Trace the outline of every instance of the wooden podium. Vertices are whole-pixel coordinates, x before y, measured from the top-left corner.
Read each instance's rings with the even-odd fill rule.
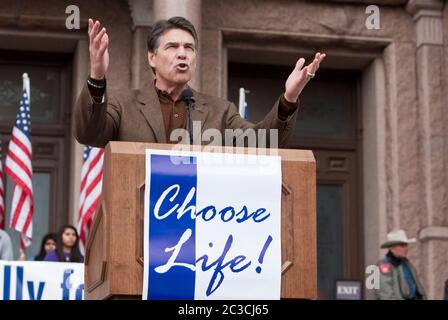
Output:
[[[143,232],[145,169],[145,150],[149,148],[167,150],[172,149],[174,145],[148,143],[110,142],[106,147],[104,164],[102,200],[94,220],[86,249],[85,264],[85,299],[141,299],[143,282]],[[312,151],[279,149],[278,153],[282,159],[281,240],[282,269],[281,286],[281,298],[315,299],[317,294],[316,235],[316,165]],[[256,153],[266,154],[266,150],[260,150],[226,147],[217,147],[221,152]],[[194,151],[200,151],[202,147],[196,145]]]

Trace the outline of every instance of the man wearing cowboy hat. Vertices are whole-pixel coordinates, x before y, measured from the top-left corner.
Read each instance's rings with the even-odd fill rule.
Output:
[[[381,245],[381,248],[387,248],[388,251],[384,258],[377,263],[380,270],[380,288],[375,291],[377,298],[381,300],[419,300],[426,299],[426,295],[423,287],[418,277],[416,270],[407,258],[408,248],[408,244],[416,242],[415,238],[408,239],[404,230],[399,229],[391,232],[387,234],[387,241]]]

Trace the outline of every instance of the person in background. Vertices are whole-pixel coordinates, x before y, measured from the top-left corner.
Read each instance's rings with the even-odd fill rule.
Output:
[[[0,260],[13,260],[13,252],[11,239],[10,237],[4,230],[0,229]]]
[[[34,257],[34,261],[43,261],[45,257],[49,251],[55,251],[56,249],[57,235],[56,233],[49,233],[44,236],[44,237],[41,244],[40,252]]]
[[[381,248],[386,248],[388,251],[384,258],[377,263],[380,271],[380,288],[375,290],[377,298],[381,300],[425,300],[426,296],[425,291],[420,281],[415,268],[407,258],[408,250],[408,244],[416,242],[416,238],[408,239],[404,230],[400,229],[391,232],[387,234],[387,241],[382,244]]]
[[[84,262],[84,258],[81,253],[79,249],[79,236],[77,231],[75,227],[71,225],[67,225],[62,227],[59,233],[57,238],[56,249],[48,252],[45,257],[43,261],[66,262]]]

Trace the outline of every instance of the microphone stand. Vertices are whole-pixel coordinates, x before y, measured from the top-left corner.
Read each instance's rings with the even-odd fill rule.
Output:
[[[188,113],[188,129],[189,135],[190,145],[193,145],[193,130],[192,125],[193,127],[192,120],[192,114],[191,116],[193,106],[194,104],[194,98],[190,98],[192,99],[188,99],[187,103]]]

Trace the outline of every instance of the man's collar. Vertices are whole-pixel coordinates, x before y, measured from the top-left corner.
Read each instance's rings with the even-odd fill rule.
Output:
[[[164,126],[163,117],[160,104],[160,101],[156,90],[155,83],[148,82],[146,86],[137,91],[137,99],[139,103],[138,106],[149,125],[152,127],[156,137],[156,142],[161,143],[166,143],[167,139]],[[200,121],[202,130],[210,109],[206,107],[206,104],[207,97],[193,89],[192,90],[196,101],[192,113],[192,121]]]
[[[154,87],[159,98],[162,97],[170,98],[173,102],[174,100],[168,92],[157,87],[156,80],[155,78],[153,82],[154,86]],[[188,89],[192,90],[190,86],[187,83],[186,86],[184,89],[184,90]],[[179,101],[180,99],[180,94],[179,96],[175,102]]]

